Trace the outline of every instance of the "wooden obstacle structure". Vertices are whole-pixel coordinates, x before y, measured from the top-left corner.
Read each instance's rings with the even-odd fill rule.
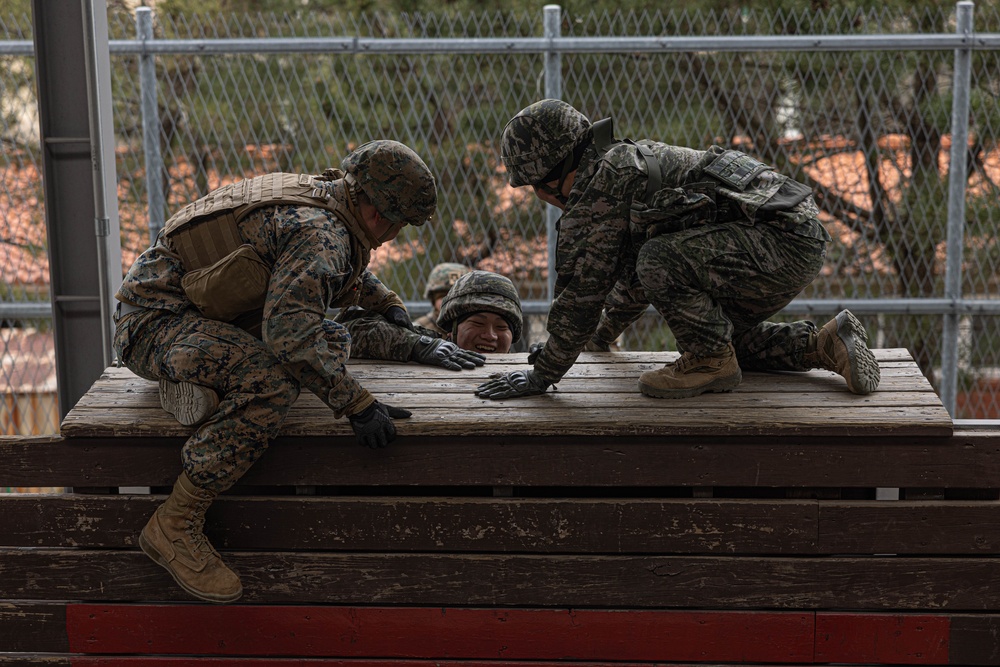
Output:
[[[383,362],[351,361],[352,373],[385,402],[413,410],[388,450],[359,448],[348,425],[310,394],[300,397],[277,440],[240,483],[209,510],[207,534],[244,583],[244,598],[232,605],[209,605],[192,599],[136,547],[136,536],[179,473],[181,444],[190,433],[159,408],[156,386],[122,369],[109,368],[64,420],[60,437],[0,438],[0,486],[72,486],[71,494],[0,496],[0,665],[154,666],[307,665],[427,667],[437,665],[590,667],[599,664],[812,665],[816,664],[997,665],[1000,657],[1000,431],[956,431],[945,409],[905,349],[876,350],[883,372],[882,388],[871,396],[853,396],[832,373],[748,374],[737,391],[677,401],[651,400],[637,393],[637,375],[676,356],[672,353],[584,354],[558,388],[541,397],[490,403],[471,394],[487,373],[525,367],[525,354],[491,356],[486,369],[459,372]]]

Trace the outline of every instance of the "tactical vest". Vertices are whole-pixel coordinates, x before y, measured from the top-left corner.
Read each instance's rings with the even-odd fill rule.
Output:
[[[660,189],[662,181],[660,166],[653,153],[647,146],[641,145],[627,139],[616,141],[613,135],[613,121],[611,117],[595,122],[592,126],[594,144],[600,159],[613,147],[619,144],[625,144],[634,146],[647,165],[647,183],[642,202],[648,202],[654,193]]]
[[[181,259],[185,270],[182,284],[187,295],[206,317],[229,322],[243,314],[263,307],[271,269],[240,236],[238,223],[254,211],[269,206],[294,205],[320,208],[334,213],[351,231],[352,259],[352,276],[329,306],[342,307],[356,304],[362,275],[371,254],[359,239],[360,224],[346,206],[331,194],[333,180],[344,177],[340,170],[328,170],[321,176],[285,173],[273,173],[244,180],[224,186],[185,206],[166,222],[163,232]]]
[[[805,200],[813,191],[807,186],[776,172],[769,166],[740,151],[715,148],[707,152],[698,174],[707,178],[675,188],[662,189],[662,173],[656,156],[648,146],[630,140],[614,140],[612,118],[607,118],[593,124],[594,145],[601,157],[616,145],[624,143],[635,147],[647,166],[647,184],[642,198],[634,200],[630,214],[630,232],[638,243],[661,234],[683,230],[697,224],[739,221],[752,225],[757,219],[776,223],[775,212],[788,210]]]

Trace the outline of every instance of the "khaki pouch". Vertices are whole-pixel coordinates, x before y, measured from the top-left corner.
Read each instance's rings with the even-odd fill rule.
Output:
[[[204,316],[216,320],[229,322],[244,312],[262,308],[266,298],[271,273],[269,268],[249,244],[244,244],[212,265],[186,273],[182,279],[182,286],[188,297]]]

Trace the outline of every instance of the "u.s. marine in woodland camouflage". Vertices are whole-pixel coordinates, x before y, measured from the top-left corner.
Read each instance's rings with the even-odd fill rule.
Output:
[[[540,199],[565,211],[558,224],[555,295],[548,318],[549,341],[530,357],[534,368],[496,376],[478,388],[477,395],[496,399],[542,393],[563,377],[583,349],[604,349],[652,304],[671,328],[681,355],[678,361],[639,376],[639,391],[655,398],[682,398],[712,391],[729,391],[740,384],[743,369],[804,371],[818,366],[841,374],[853,393],[866,394],[876,389],[881,375],[860,322],[846,309],[819,330],[812,322],[775,323],[767,322],[809,284],[821,269],[829,236],[820,223],[810,189],[743,153],[714,146],[705,151],[648,141],[614,140],[610,118],[593,124],[571,105],[557,100],[541,100],[520,111],[504,128],[500,148],[512,187],[531,186]]]
[[[222,561],[202,532],[206,509],[216,495],[236,483],[274,439],[302,386],[317,395],[340,417],[347,416],[360,443],[382,447],[396,436],[392,418],[409,416],[409,412],[380,403],[346,370],[351,338],[343,326],[325,317],[328,307],[361,306],[405,327],[411,324],[400,299],[366,269],[372,249],[395,237],[405,224],[424,225],[436,207],[435,180],[426,165],[410,148],[393,141],[374,141],[359,147],[342,162],[342,169],[328,169],[322,176],[272,173],[225,186],[184,207],[168,221],[158,240],[135,261],[120,287],[115,339],[119,359],[137,375],[160,383],[161,403],[182,423],[197,427],[182,449],[182,471],[167,501],[159,507],[139,536],[140,547],[192,595],[208,601],[229,602],[241,597],[240,579]]]

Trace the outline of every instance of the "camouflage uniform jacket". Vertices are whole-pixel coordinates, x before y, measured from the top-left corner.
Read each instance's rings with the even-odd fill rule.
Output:
[[[447,333],[437,325],[437,317],[433,311],[432,311],[413,321],[415,325],[418,325],[434,332],[439,336],[443,336]]]
[[[686,216],[699,223],[704,198],[692,193],[690,186],[712,180],[703,171],[724,149],[713,146],[707,152],[650,141],[640,141],[652,151],[661,171],[661,185],[648,202],[643,201],[647,182],[645,161],[634,144],[616,143],[601,157],[594,146],[585,149],[563,214],[557,224],[555,297],[550,307],[547,326],[549,338],[534,368],[549,383],[557,382],[566,373],[595,333],[603,341],[612,342],[650,306],[636,275],[636,260],[651,225],[668,220],[684,221]],[[788,178],[767,170],[758,182],[765,187],[739,192],[719,188],[716,199],[730,203],[733,217],[748,225],[766,221],[806,236],[830,239],[816,218],[814,203],[774,215],[758,215],[758,210]]]
[[[347,350],[331,349],[323,331],[332,324],[325,319],[328,306],[349,298],[363,308],[384,313],[391,305],[402,305],[401,300],[365,268],[358,283],[351,282],[352,268],[356,262],[368,263],[369,254],[352,236],[346,225],[327,210],[297,206],[277,206],[258,209],[238,223],[241,236],[271,268],[271,278],[263,313],[262,339],[288,372],[341,416],[345,409],[370,399],[370,395],[345,368]],[[194,307],[180,286],[184,270],[179,256],[172,250],[170,241],[161,234],[157,241],[139,257],[127,274],[117,296],[121,300],[148,308],[163,309],[178,313]]]

